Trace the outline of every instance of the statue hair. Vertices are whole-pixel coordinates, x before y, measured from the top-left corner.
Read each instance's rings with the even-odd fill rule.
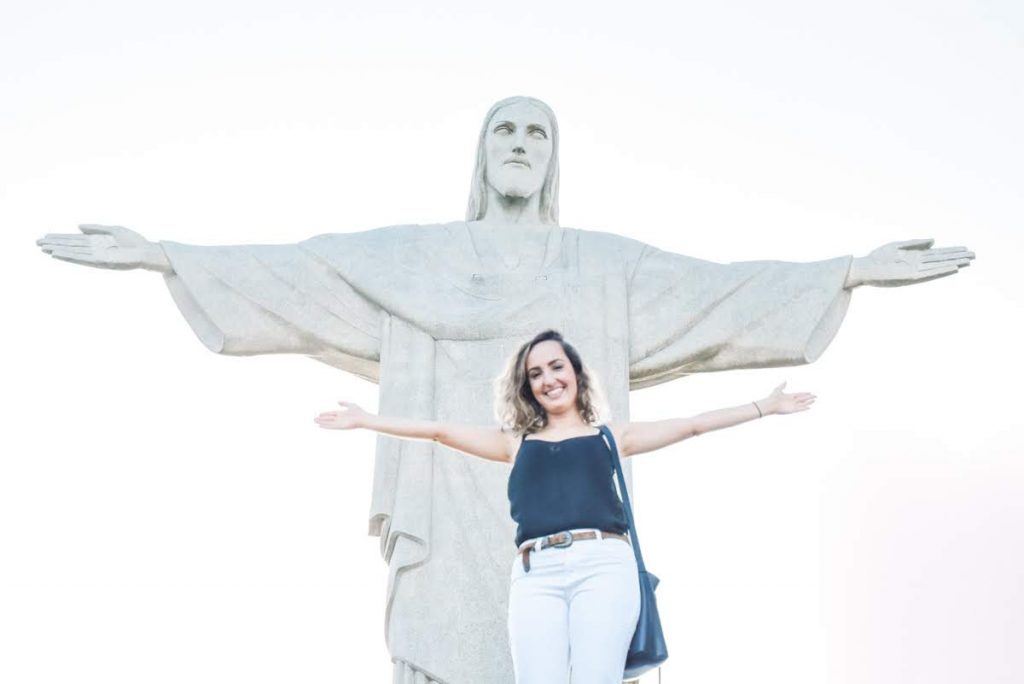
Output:
[[[527,358],[533,347],[542,342],[551,340],[556,341],[561,345],[576,375],[577,391],[576,406],[585,422],[594,425],[608,417],[603,396],[596,375],[583,363],[578,351],[555,330],[546,330],[521,346],[510,358],[504,373],[495,381],[495,413],[501,427],[517,435],[527,435],[543,429],[548,423],[547,413],[536,399],[530,386],[526,365]]]
[[[486,213],[488,198],[486,176],[486,152],[485,139],[490,124],[496,112],[503,107],[522,102],[526,102],[536,107],[545,113],[550,121],[552,150],[543,185],[540,191],[539,213],[542,223],[558,225],[558,194],[559,172],[558,158],[559,136],[557,120],[552,109],[543,101],[527,96],[515,96],[498,101],[490,108],[485,117],[479,135],[475,167],[473,173],[466,217],[467,221],[481,220]]]

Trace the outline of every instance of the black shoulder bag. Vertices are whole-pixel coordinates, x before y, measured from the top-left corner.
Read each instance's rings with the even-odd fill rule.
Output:
[[[599,428],[607,443],[612,457],[613,467],[617,476],[625,513],[629,527],[629,533],[639,572],[640,596],[641,604],[638,622],[628,650],[624,676],[626,680],[637,679],[643,673],[664,663],[668,656],[667,649],[656,604],[655,590],[660,581],[655,575],[646,570],[641,552],[626,484],[623,474],[615,440],[608,427],[603,425]]]

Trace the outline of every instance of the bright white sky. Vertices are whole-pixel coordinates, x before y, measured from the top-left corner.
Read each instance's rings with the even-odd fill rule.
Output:
[[[78,223],[121,223],[152,238],[199,244],[295,241],[315,234],[462,218],[480,118],[494,99],[527,93],[549,101],[561,120],[563,226],[615,231],[676,252],[718,261],[772,258],[798,261],[865,253],[887,241],[923,237],[976,250],[977,264],[953,278],[912,288],[858,291],[842,329],[824,357],[811,366],[695,377],[633,394],[634,418],[686,415],[759,397],[781,380],[820,395],[813,412],[720,432],[635,462],[639,523],[649,564],[663,579],[659,600],[673,655],[663,672],[667,682],[829,684],[998,684],[1024,681],[1024,468],[1020,430],[1024,147],[1024,15],[1018,2],[721,2],[711,3],[480,2],[287,3],[218,1],[157,3],[5,3],[0,12],[0,276],[7,318],[3,340],[3,459],[0,468],[0,680],[7,682],[389,682],[383,625],[386,568],[365,528],[372,477],[372,437],[316,431],[310,419],[342,397],[376,406],[376,387],[301,357],[219,358],[196,341],[155,273],[98,271],[50,260],[33,243],[46,232],[73,232]]]

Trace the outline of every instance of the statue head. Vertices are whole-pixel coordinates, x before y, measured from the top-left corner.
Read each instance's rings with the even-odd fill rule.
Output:
[[[527,198],[539,192],[539,212],[542,223],[558,224],[558,145],[559,135],[556,117],[550,107],[538,99],[522,96],[517,96],[500,100],[492,106],[485,117],[480,133],[467,213],[467,221],[482,219],[487,212],[488,188],[492,188],[503,196]]]

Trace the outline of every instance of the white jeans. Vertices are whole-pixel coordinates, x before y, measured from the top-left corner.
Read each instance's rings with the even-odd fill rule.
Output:
[[[575,684],[621,684],[628,647],[635,630],[640,608],[638,572],[632,548],[622,540],[609,538],[577,541],[567,548],[552,547],[530,553],[530,572],[524,572],[521,554],[517,555],[512,567],[508,624],[516,684],[560,684],[569,681],[570,668]]]

